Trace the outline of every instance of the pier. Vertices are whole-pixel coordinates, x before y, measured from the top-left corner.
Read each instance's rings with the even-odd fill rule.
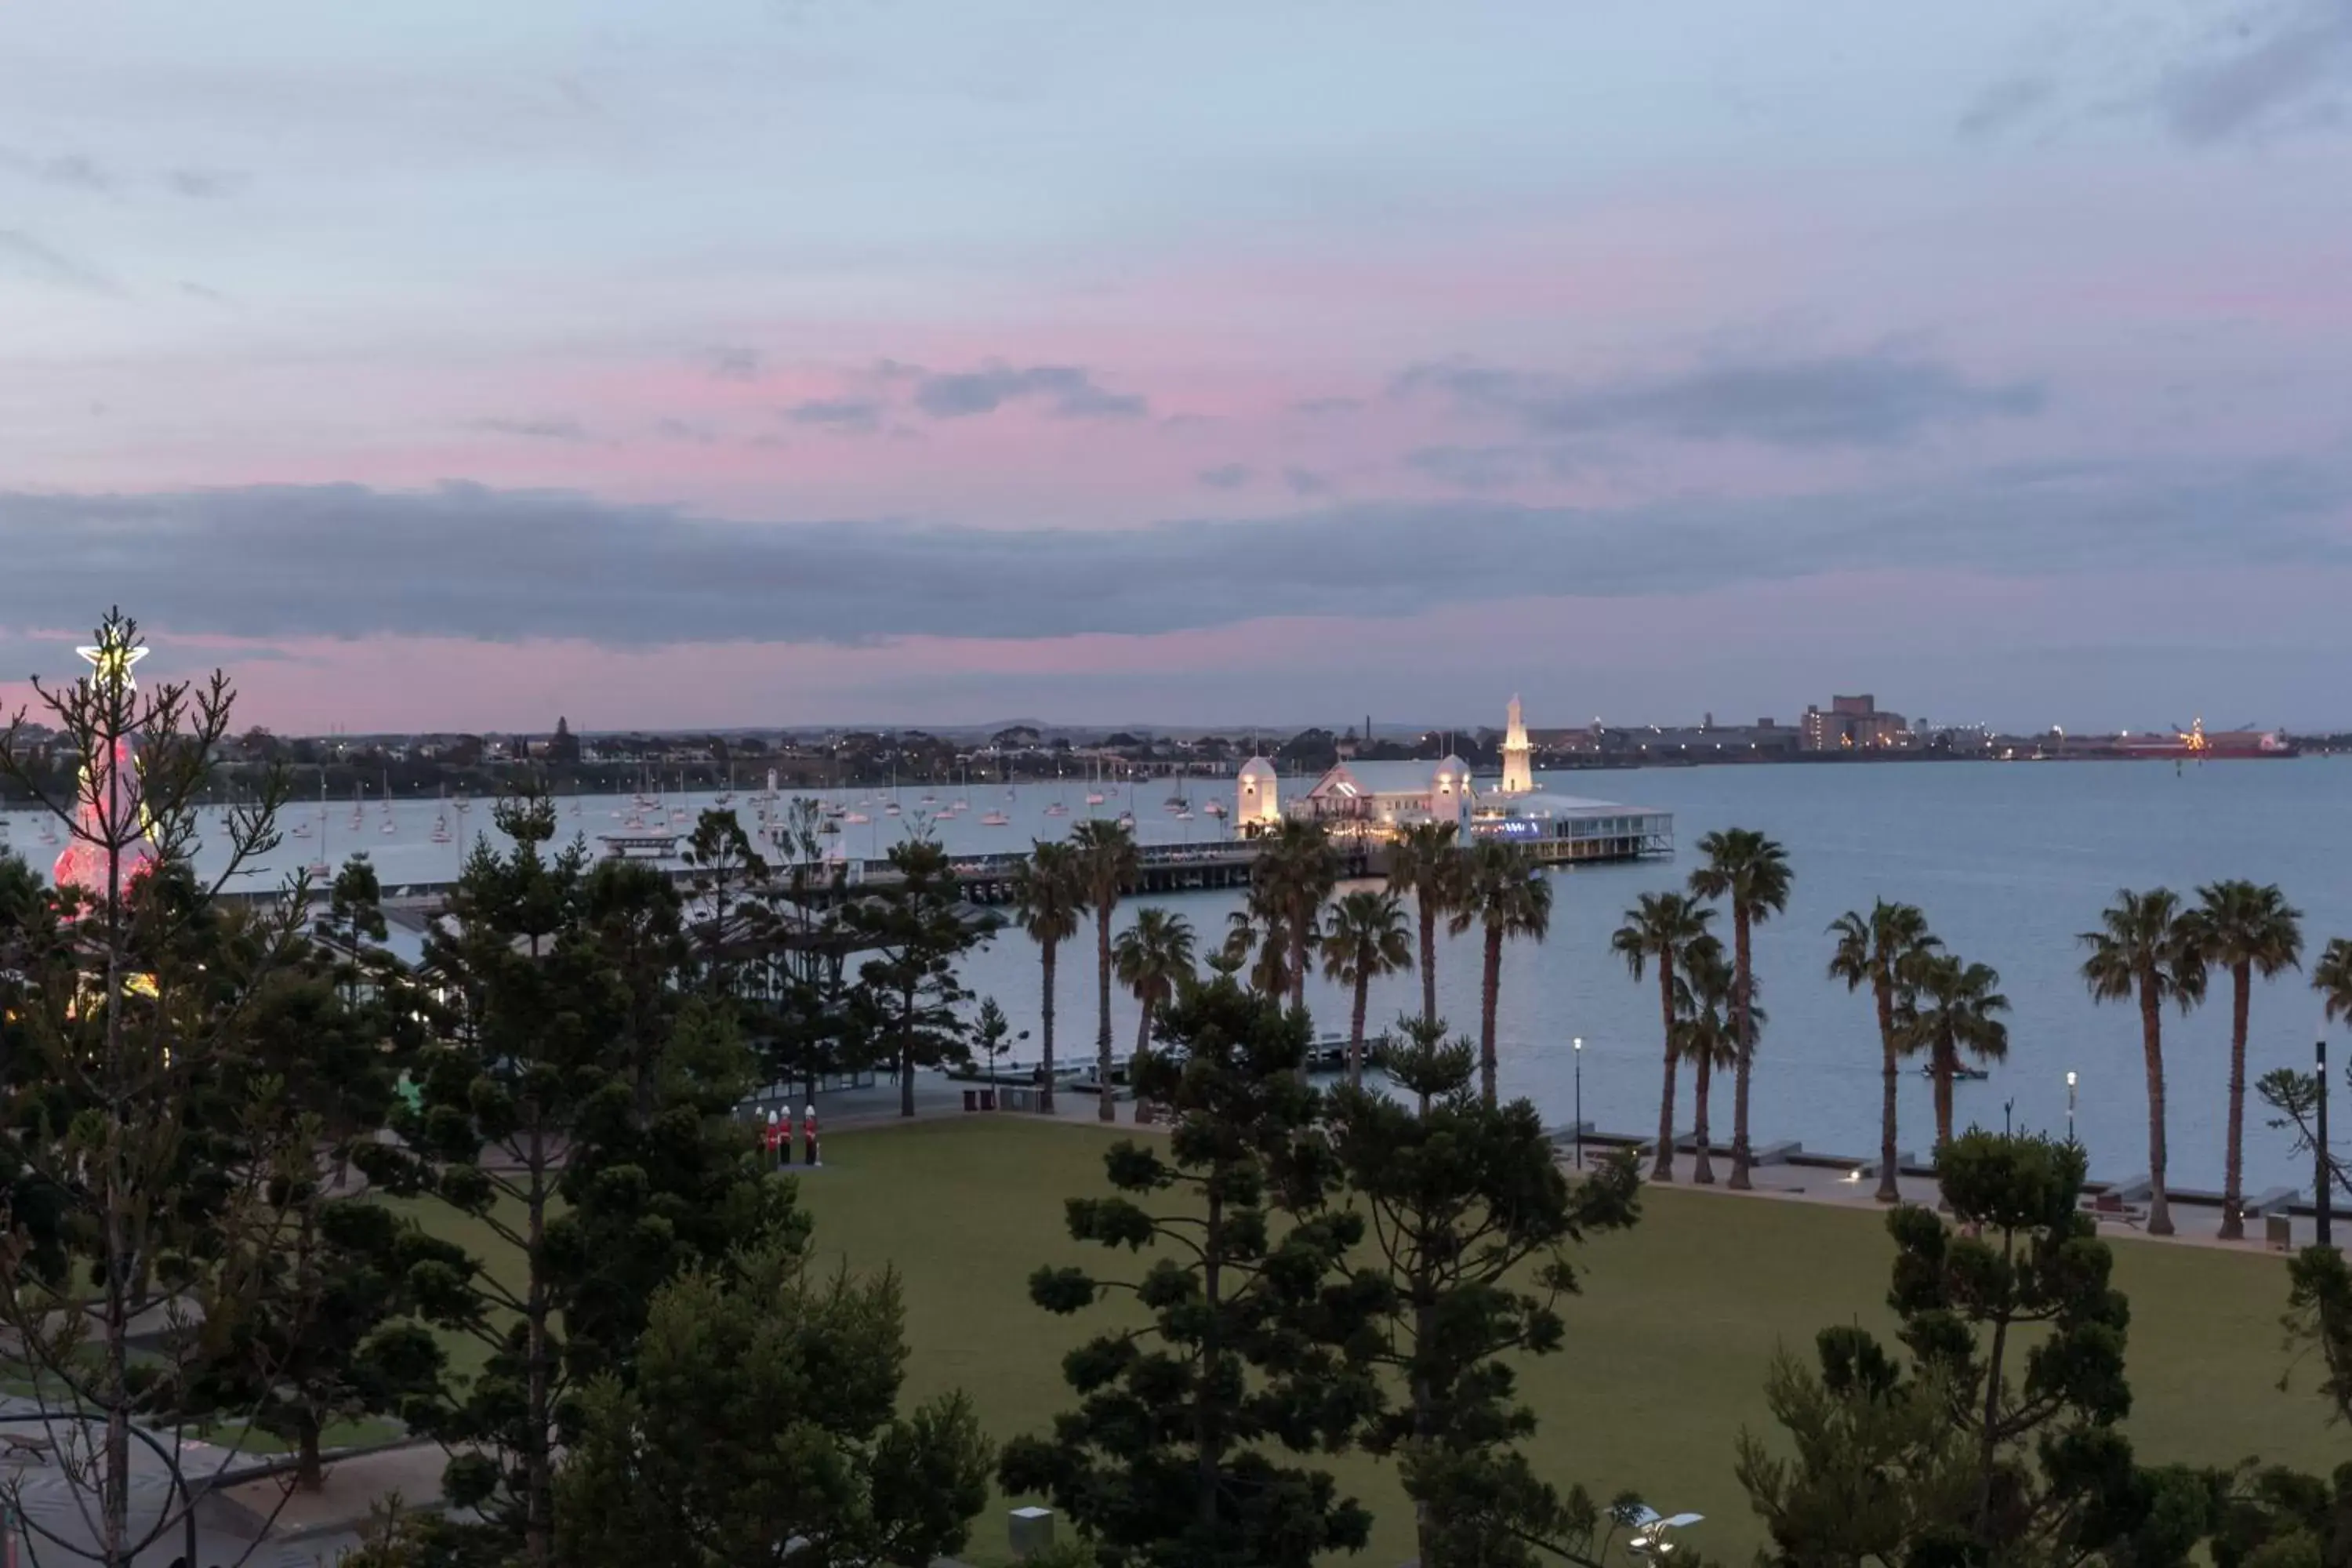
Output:
[[[1129,898],[1246,888],[1265,841],[1244,837],[1213,844],[1139,846],[1137,876],[1122,891]],[[1633,861],[1672,854],[1672,838],[1636,817],[1640,828],[1520,841],[1518,847],[1539,864],[1560,867]],[[977,905],[996,906],[1011,901],[1019,871],[1030,857],[1027,849],[950,855],[949,866],[964,899]],[[865,888],[888,887],[898,875],[887,858],[829,860],[811,870],[808,903],[824,906]],[[696,873],[674,859],[680,835],[634,833],[600,837],[604,858],[644,863],[683,889],[690,887]],[[436,913],[457,883],[454,879],[384,882],[386,910]],[[1387,843],[1369,837],[1335,837],[1343,881],[1386,876]],[[222,901],[247,905],[275,901],[283,889],[274,886],[223,891]],[[312,897],[324,900],[327,884],[317,879]]]

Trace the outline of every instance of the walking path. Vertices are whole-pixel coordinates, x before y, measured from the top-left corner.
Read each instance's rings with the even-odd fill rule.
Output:
[[[1692,1153],[1677,1153],[1672,1163],[1675,1187],[1735,1199],[1770,1199],[1883,1211],[1889,1206],[1877,1201],[1875,1174],[1865,1172],[1851,1175],[1833,1168],[1780,1163],[1756,1166],[1751,1175],[1753,1191],[1740,1194],[1727,1187],[1731,1164],[1726,1153],[1713,1155],[1715,1185],[1700,1185],[1693,1180],[1696,1160]],[[2098,1231],[2108,1239],[2156,1241],[2257,1254],[2272,1251],[2263,1237],[2264,1221],[2253,1216],[2247,1220],[2248,1239],[2224,1242],[2218,1234],[2222,1217],[2219,1207],[2176,1201],[2170,1205],[2176,1233],[2171,1238],[2148,1237],[2143,1218],[2133,1224],[2119,1218],[2102,1218]],[[1905,1203],[1934,1207],[1940,1200],[1939,1189],[1932,1175],[1899,1173],[1896,1184]],[[2315,1241],[2315,1223],[2309,1216],[2293,1217],[2293,1246],[2303,1247]],[[1609,1151],[1590,1142],[1584,1147],[1587,1163]],[[1641,1166],[1646,1181],[1654,1165],[1645,1154]],[[2144,1215],[2144,1201],[2127,1205],[2135,1215]],[[1572,1145],[1563,1145],[1562,1156],[1573,1160]]]

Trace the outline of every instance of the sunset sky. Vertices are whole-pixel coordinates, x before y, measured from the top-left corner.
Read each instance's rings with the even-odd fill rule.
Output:
[[[1930,6],[1864,0],[817,0],[79,5],[37,0],[0,9],[0,675],[71,675],[89,623],[119,601],[157,642],[142,677],[228,667],[253,721],[285,731],[991,721],[1196,724],[1493,721],[1515,689],[1536,723],[1780,716],[1857,689],[1902,711],[2016,727],[2352,723],[2352,7],[2338,0],[1979,0]]]

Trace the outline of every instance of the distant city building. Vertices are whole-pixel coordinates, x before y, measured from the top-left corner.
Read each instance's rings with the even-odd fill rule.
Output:
[[[1801,727],[1803,749],[1809,752],[1832,752],[1863,749],[1889,749],[1907,744],[1911,733],[1902,714],[1877,710],[1873,694],[1833,696],[1829,710],[1808,705]]]

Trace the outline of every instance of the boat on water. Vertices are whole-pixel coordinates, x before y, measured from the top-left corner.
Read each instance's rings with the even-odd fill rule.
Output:
[[[871,822],[870,815],[863,812],[853,811],[847,813],[842,820],[852,825],[866,825]]]
[[[1065,817],[1070,814],[1069,806],[1058,801],[1048,805],[1044,808],[1043,815],[1048,817]]]
[[[2186,731],[2116,736],[2112,754],[2126,759],[2189,761],[2285,758],[2299,755],[2299,747],[2281,731],[2242,728],[2214,731],[2206,731],[2200,718]]]
[[[1964,1065],[1959,1065],[1953,1069],[1952,1077],[1957,1080],[1974,1081],[1983,1081],[1989,1079],[1990,1074],[1986,1068]],[[1922,1076],[1932,1079],[1936,1076],[1932,1064],[1922,1065],[1919,1070]]]
[[[1213,800],[1204,806],[1205,814],[1213,818],[1223,819],[1229,815],[1229,809],[1221,802]]]
[[[982,815],[980,819],[982,826],[993,827],[1009,826],[1011,818],[1004,811],[993,809]]]

